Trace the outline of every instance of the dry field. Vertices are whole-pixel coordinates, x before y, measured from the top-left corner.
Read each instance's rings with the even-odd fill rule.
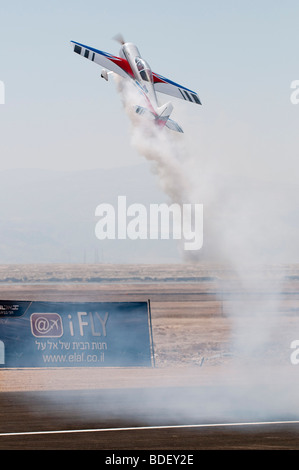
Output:
[[[245,286],[234,272],[219,266],[169,265],[165,266],[107,265],[34,265],[30,266],[18,265],[0,266],[0,296],[2,300],[99,301],[121,301],[150,300],[155,351],[155,374],[159,374],[160,368],[177,369],[196,367],[202,375],[209,368],[234,364],[246,349],[246,343],[254,342],[257,335],[261,334],[261,344],[252,345],[251,356],[258,357],[259,363],[266,363],[269,358],[275,361],[276,366],[289,366],[290,342],[299,335],[299,267],[291,266],[265,267],[249,271]],[[14,386],[8,380],[1,380],[0,385],[5,391]],[[244,348],[237,347],[244,342]],[[22,382],[27,388],[27,381]],[[132,376],[133,371],[126,372]],[[51,376],[59,375],[58,371]]]
[[[2,300],[101,301],[121,301],[150,300],[155,352],[155,368],[148,369],[132,368],[128,369],[116,368],[80,369],[0,370],[0,388],[3,405],[2,412],[12,422],[5,429],[25,428],[24,420],[18,424],[15,407],[7,408],[7,400],[12,400],[16,393],[25,398],[30,401],[26,393],[103,393],[106,389],[110,395],[129,389],[131,398],[138,389],[140,394],[150,390],[176,390],[196,389],[203,393],[208,405],[210,393],[218,396],[208,410],[214,420],[230,416],[223,413],[232,407],[236,391],[242,389],[242,394],[237,396],[239,418],[247,419],[249,411],[253,417],[269,417],[268,393],[277,395],[275,411],[271,416],[289,419],[297,416],[297,411],[293,407],[298,388],[298,373],[296,367],[290,363],[290,342],[299,338],[299,268],[293,266],[265,267],[259,271],[251,270],[245,282],[231,271],[215,266],[100,266],[16,266],[0,267],[0,295]],[[215,448],[216,444],[200,442],[189,436],[184,440],[185,446],[191,441],[196,448]],[[230,398],[223,408],[219,409],[219,390],[228,390]],[[151,411],[154,417],[170,405],[164,393],[162,406],[160,400],[158,408]],[[189,399],[182,391],[177,421],[182,416],[183,409]],[[43,414],[37,426],[55,426],[48,416]],[[296,432],[290,440],[285,440],[285,433],[281,437],[285,447],[293,447],[297,437]],[[254,416],[253,396],[261,401]],[[152,405],[147,394],[144,398],[143,405],[150,409]],[[112,416],[115,422],[118,405],[114,405]],[[105,441],[107,448],[112,448],[116,441]],[[28,417],[22,408],[18,416]],[[128,441],[124,442],[122,448],[130,448]],[[104,426],[110,421],[105,414]],[[289,389],[293,391],[289,397],[285,392]],[[139,411],[139,422],[144,420],[140,416],[144,411]],[[222,446],[227,449],[225,435]],[[276,440],[271,448],[279,448]],[[189,411],[184,420],[191,419]],[[247,407],[248,399],[251,404],[248,412]],[[230,387],[236,387],[232,395]],[[239,410],[244,407],[244,416]]]

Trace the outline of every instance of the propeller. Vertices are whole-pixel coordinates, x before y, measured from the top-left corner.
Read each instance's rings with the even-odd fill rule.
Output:
[[[120,33],[119,33],[113,37],[113,39],[120,43],[122,45],[126,44],[125,43],[125,41],[123,35]]]

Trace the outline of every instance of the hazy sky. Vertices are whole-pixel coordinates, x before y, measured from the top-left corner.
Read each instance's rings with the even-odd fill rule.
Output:
[[[0,150],[1,158],[0,169],[17,168],[85,169],[128,165],[140,162],[140,157],[130,145],[129,125],[114,84],[100,79],[101,68],[73,53],[69,41],[74,40],[118,55],[119,45],[111,38],[120,31],[128,41],[135,42],[153,70],[198,92],[203,104],[199,107],[173,98],[174,118],[184,127],[186,144],[192,152],[200,151],[208,159],[213,155],[229,154],[229,171],[255,172],[258,164],[263,177],[280,177],[296,182],[297,174],[289,168],[297,167],[299,107],[290,103],[290,83],[299,78],[297,55],[299,6],[298,0],[245,0],[190,0],[184,3],[177,0],[142,2],[138,1],[60,0],[0,0],[0,80],[4,81],[6,89],[6,104],[0,106],[1,131]],[[265,153],[271,157],[271,165],[260,156]],[[247,156],[245,168],[239,153]]]

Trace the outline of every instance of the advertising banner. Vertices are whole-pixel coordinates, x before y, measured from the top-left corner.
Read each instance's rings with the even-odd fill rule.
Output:
[[[13,301],[0,301],[0,368],[63,367],[118,367],[153,366],[153,346],[149,302],[65,302]]]

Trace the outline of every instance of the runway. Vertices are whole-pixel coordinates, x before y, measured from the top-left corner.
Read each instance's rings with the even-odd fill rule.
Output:
[[[1,299],[65,301],[114,301],[151,300],[151,305],[156,367],[150,368],[13,369],[0,371],[0,450],[29,449],[108,450],[234,450],[299,449],[299,411],[297,405],[299,386],[299,375],[295,366],[290,363],[290,342],[298,337],[299,329],[299,279],[282,283],[269,280],[261,286],[255,284],[250,292],[243,289],[237,283],[212,277],[202,282],[79,283],[3,284],[0,288]],[[233,345],[245,346],[252,337],[258,340],[263,327],[266,333],[265,345],[256,341],[254,353],[238,355]],[[265,326],[259,320],[262,313],[268,316]]]
[[[172,424],[161,424],[166,416],[151,416],[150,423],[146,422],[143,411],[139,406],[133,418],[130,412],[124,414],[123,420],[119,420],[119,413],[121,406],[132,407],[137,395],[146,391],[130,390],[125,393],[118,391],[107,390],[103,392],[87,392],[52,393],[47,399],[40,393],[2,394],[0,405],[1,431],[0,436],[0,450],[144,450],[236,450],[299,449],[299,421],[245,422],[225,423],[177,424],[174,416]],[[103,411],[95,413],[96,403],[105,403]],[[82,415],[75,410],[83,399],[85,406],[81,409]],[[153,425],[154,420],[159,424]],[[164,390],[164,394],[170,391]]]

